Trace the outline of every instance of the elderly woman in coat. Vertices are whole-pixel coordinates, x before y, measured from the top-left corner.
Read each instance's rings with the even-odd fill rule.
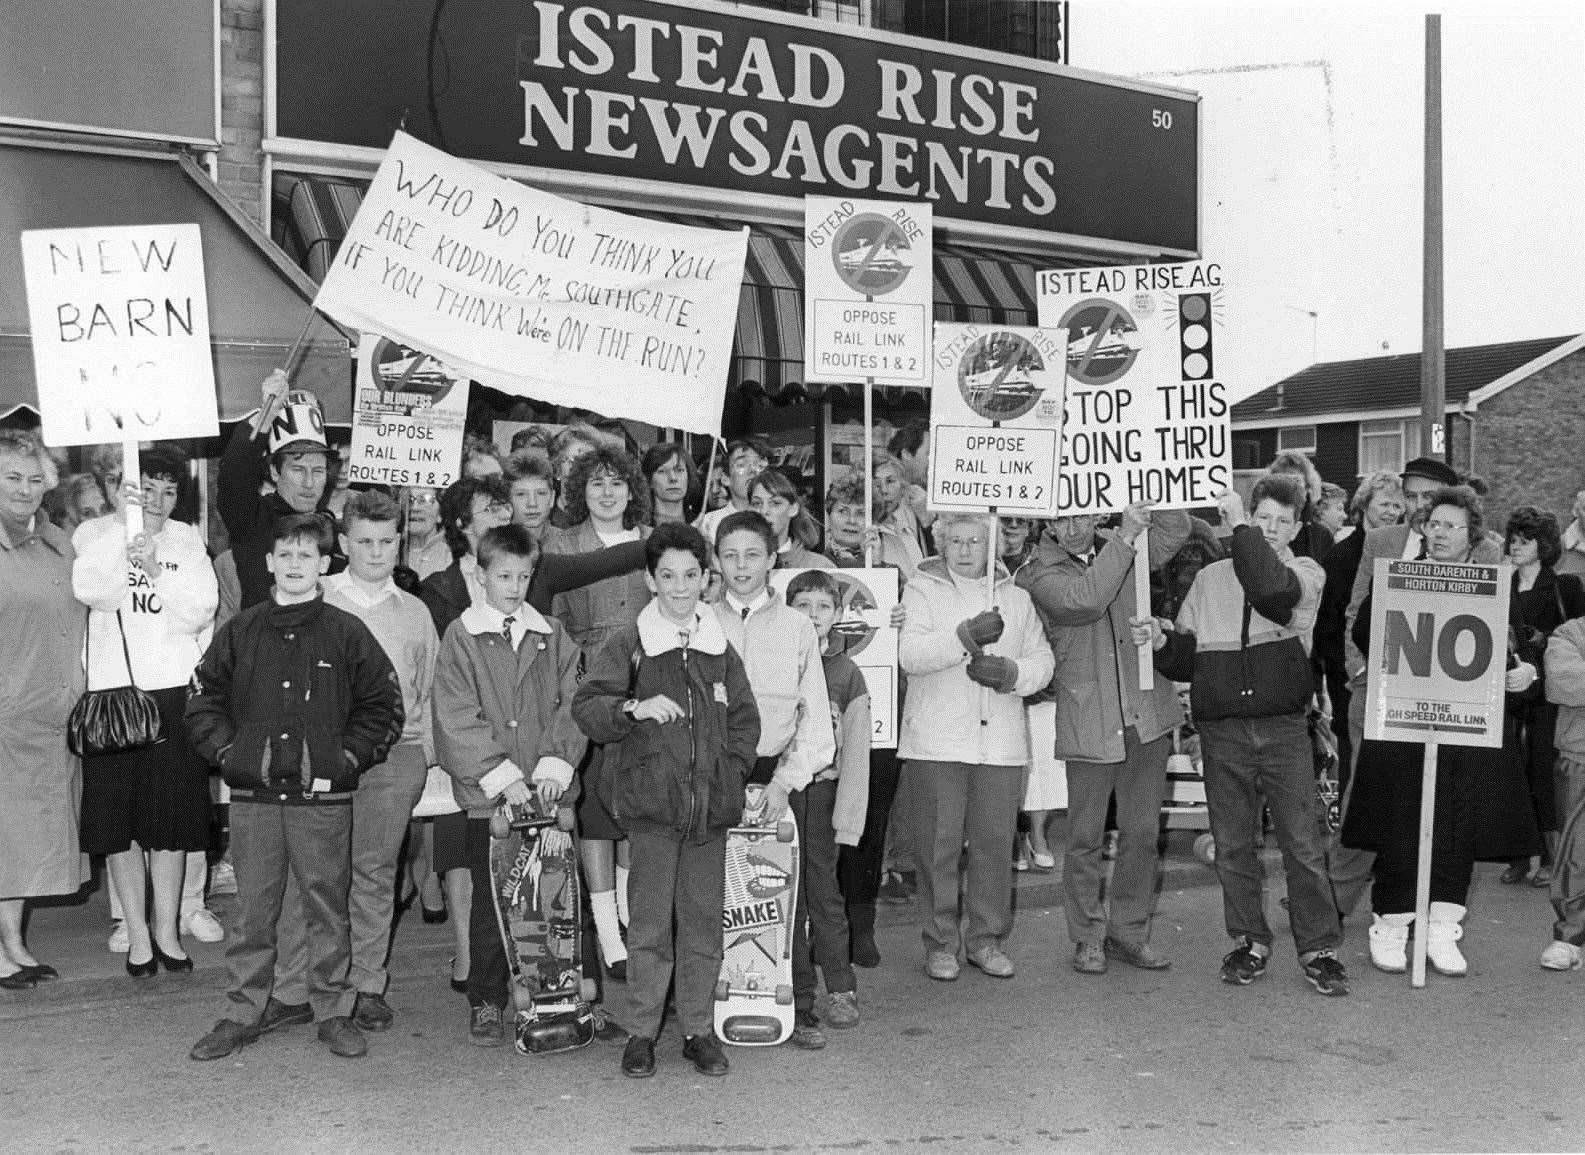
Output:
[[[948,514],[937,518],[932,527],[940,557],[926,558],[906,587],[901,601],[906,615],[900,638],[900,664],[909,681],[898,752],[913,779],[916,803],[916,849],[927,975],[948,982],[959,976],[959,865],[967,842],[966,953],[969,963],[993,977],[1010,978],[1015,968],[1001,946],[1012,925],[1011,856],[1029,752],[1023,698],[1048,684],[1054,659],[1029,595],[997,564],[993,598],[986,587],[992,524],[984,517]]]
[[[64,737],[67,718],[83,686],[81,651],[86,614],[73,596],[71,580],[73,553],[68,537],[39,512],[47,481],[43,450],[28,434],[0,429],[0,637],[5,638],[6,660],[0,674],[0,988],[19,991],[57,974],[32,955],[22,938],[23,908],[28,898],[74,893],[84,881],[77,826],[81,787],[79,761],[68,749]]]

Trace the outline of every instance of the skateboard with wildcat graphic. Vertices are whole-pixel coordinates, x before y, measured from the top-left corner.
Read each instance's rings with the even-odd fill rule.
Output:
[[[727,831],[722,967],[715,991],[714,1027],[718,1037],[729,1044],[770,1046],[783,1042],[793,1030],[792,941],[800,861],[798,831],[790,813],[774,824],[764,822],[765,801],[762,787],[749,786],[743,822]]]

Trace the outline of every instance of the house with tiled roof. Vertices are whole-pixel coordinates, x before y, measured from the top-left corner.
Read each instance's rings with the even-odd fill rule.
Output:
[[[1585,485],[1585,335],[1565,336],[1446,349],[1445,390],[1448,435],[1455,469],[1482,477],[1489,487],[1487,518],[1500,522],[1514,505],[1533,504],[1566,516],[1574,494]],[[1262,469],[1281,449],[1307,452],[1324,478],[1351,492],[1360,477],[1379,469],[1396,469],[1422,453],[1419,434],[1421,356],[1412,353],[1315,364],[1235,404],[1231,414],[1235,468]]]

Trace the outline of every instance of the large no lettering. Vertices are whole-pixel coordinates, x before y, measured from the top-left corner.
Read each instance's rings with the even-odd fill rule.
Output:
[[[1390,609],[1386,612],[1383,658],[1388,675],[1398,675],[1401,662],[1406,662],[1411,675],[1428,678],[1432,672],[1433,651],[1438,666],[1446,676],[1458,682],[1476,681],[1487,673],[1494,652],[1494,640],[1487,623],[1477,616],[1466,614],[1453,615],[1439,629],[1432,612],[1419,612],[1412,630],[1406,613]],[[1459,662],[1458,651],[1461,639],[1466,633],[1473,641],[1473,654],[1468,662]]]

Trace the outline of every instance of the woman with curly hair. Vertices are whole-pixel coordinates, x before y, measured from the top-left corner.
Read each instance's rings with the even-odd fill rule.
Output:
[[[1513,509],[1505,528],[1505,553],[1513,566],[1511,598],[1517,616],[1542,647],[1561,623],[1585,614],[1585,587],[1577,575],[1556,573],[1554,568],[1562,552],[1561,530],[1554,515],[1529,505]],[[1545,849],[1530,881],[1537,889],[1550,885],[1560,829],[1553,784],[1555,750],[1556,706],[1545,700],[1544,692],[1515,704],[1513,715],[1522,763],[1538,828],[1543,837]],[[1523,882],[1529,873],[1529,858],[1512,860],[1500,880],[1509,886]]]
[[[547,534],[544,545],[546,554],[581,554],[626,543],[642,543],[651,531],[649,490],[637,461],[620,447],[602,441],[573,460],[562,488],[568,527]],[[581,856],[602,955],[614,979],[625,980],[627,953],[619,931],[626,914],[626,845],[622,844],[621,862],[617,862],[617,847],[624,834],[595,789],[601,770],[602,748],[591,746],[582,769],[582,793],[577,806]],[[550,608],[590,659],[610,634],[633,623],[652,595],[640,570],[557,594]]]

